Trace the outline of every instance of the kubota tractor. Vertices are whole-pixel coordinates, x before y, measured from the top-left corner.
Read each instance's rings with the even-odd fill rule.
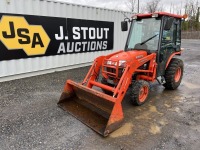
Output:
[[[130,100],[133,104],[140,105],[146,102],[150,91],[149,87],[149,83],[157,81],[167,89],[174,90],[179,86],[182,79],[183,71],[183,61],[173,56],[181,55],[181,23],[185,16],[178,15],[163,12],[143,14],[134,15],[131,20],[121,22],[123,32],[128,30],[128,22],[131,23],[125,49],[106,56],[101,56],[95,59],[94,62],[82,83],[77,83],[71,80],[67,80],[64,90],[58,103],[59,106],[96,131],[106,137],[107,135],[121,126],[123,120],[122,101],[128,89],[131,88]],[[92,87],[97,87],[103,90],[102,91],[97,89]],[[103,78],[99,81],[100,74]]]

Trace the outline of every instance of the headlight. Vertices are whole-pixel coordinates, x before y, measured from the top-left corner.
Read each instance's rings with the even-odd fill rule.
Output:
[[[112,65],[112,61],[107,61],[106,64],[108,65]]]
[[[108,60],[107,62],[106,60],[106,65],[112,65],[117,66],[117,62],[114,62],[110,60]],[[125,60],[120,60],[119,62],[119,66],[122,67],[124,67],[126,62]]]
[[[120,60],[119,62],[119,66],[120,66],[124,67],[126,62],[125,60]]]

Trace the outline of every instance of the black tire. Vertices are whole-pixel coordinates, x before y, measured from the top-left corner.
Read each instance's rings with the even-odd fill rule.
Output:
[[[112,86],[113,88],[113,85],[107,82],[108,81],[104,78],[102,78],[101,83],[105,85]],[[102,90],[105,94],[112,95],[113,95],[113,92],[103,89]]]
[[[130,95],[130,100],[132,104],[139,106],[145,103],[148,98],[150,90],[149,89],[149,83],[147,81],[141,80],[137,80],[139,81],[134,81],[136,82],[132,83],[132,87]],[[142,89],[146,89],[145,95],[144,98],[141,94]]]
[[[184,65],[182,60],[177,58],[172,58],[172,59],[169,64],[165,72],[165,75],[164,75],[166,83],[162,85],[167,89],[172,90],[175,90],[180,85],[183,75],[183,73]],[[178,75],[178,79],[177,77],[177,73],[179,73],[177,72],[182,73]]]

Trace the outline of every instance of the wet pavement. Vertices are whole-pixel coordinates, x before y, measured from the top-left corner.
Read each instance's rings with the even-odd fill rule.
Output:
[[[185,65],[184,76],[181,84],[178,89],[173,91],[165,90],[162,86],[157,83],[151,84],[151,92],[148,101],[142,106],[134,106],[129,103],[129,90],[123,100],[124,122],[122,127],[111,134],[106,138],[104,138],[58,107],[56,107],[66,79],[72,79],[79,82],[83,79],[89,68],[87,67],[76,69],[23,79],[0,83],[0,150],[19,149],[19,150],[26,149],[82,149],[100,149],[109,150],[113,149],[118,150],[134,149],[138,150],[145,149],[161,149],[172,150],[185,149],[196,150],[200,149],[200,73],[200,40],[183,40],[182,45],[185,49],[182,56],[180,58],[184,60]]]

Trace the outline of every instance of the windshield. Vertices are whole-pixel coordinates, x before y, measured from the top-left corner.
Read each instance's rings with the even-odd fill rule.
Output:
[[[151,50],[157,50],[158,46],[158,43],[160,31],[161,20],[158,20],[154,18],[144,18],[146,19],[138,20],[133,20],[131,29],[130,30],[130,34],[127,45],[128,47],[128,49],[138,49],[139,45],[140,46],[144,49]]]

